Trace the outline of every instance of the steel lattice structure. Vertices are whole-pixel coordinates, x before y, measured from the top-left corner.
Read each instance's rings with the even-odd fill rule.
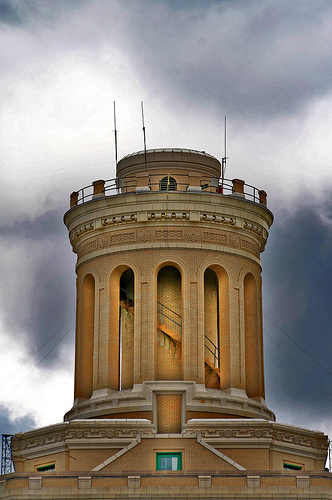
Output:
[[[13,472],[12,454],[11,451],[11,442],[13,435],[6,434],[2,434],[2,443],[1,464],[1,475],[9,474],[9,473]]]

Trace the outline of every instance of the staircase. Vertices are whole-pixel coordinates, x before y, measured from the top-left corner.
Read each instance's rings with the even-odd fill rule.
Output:
[[[177,313],[163,304],[159,302],[157,304],[157,329],[160,331],[164,338],[164,346],[168,342],[169,348],[174,350],[174,354],[181,358],[182,336],[182,316]],[[220,372],[219,365],[220,353],[218,347],[204,334],[205,354],[205,383],[206,387],[220,389]],[[130,314],[134,315],[134,307],[131,301],[124,299],[120,301],[120,307],[126,309]]]
[[[206,387],[218,389],[220,388],[220,371],[219,367],[220,363],[220,355],[219,348],[204,334],[205,340],[205,383]],[[211,355],[212,353],[213,360],[211,360]]]

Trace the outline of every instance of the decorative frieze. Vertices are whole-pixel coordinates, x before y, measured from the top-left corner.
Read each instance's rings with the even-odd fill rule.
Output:
[[[81,226],[75,230],[75,236],[78,237],[79,237],[88,232],[93,230],[94,228],[94,222],[91,222]]]
[[[165,240],[163,239],[182,240],[184,239],[184,234],[183,230],[179,230],[168,229],[164,230],[156,230],[154,234],[154,239],[158,240],[160,239]]]
[[[137,220],[137,213],[133,213],[135,214],[128,214],[115,216],[106,218],[102,218],[101,222],[102,226],[106,226],[110,225],[127,223],[132,222],[136,222]]]
[[[104,250],[116,246],[127,244],[133,244],[143,242],[149,243],[155,241],[163,241],[168,240],[195,243],[199,242],[229,247],[246,251],[252,253],[259,258],[259,247],[257,243],[228,232],[223,232],[218,230],[212,231],[213,230],[205,231],[194,227],[186,229],[182,228],[177,229],[170,226],[162,229],[144,227],[132,230],[109,232],[98,237],[89,239],[83,242],[77,248],[77,253],[80,258],[89,253],[98,250]]]
[[[200,219],[201,221],[212,222],[220,223],[224,224],[235,225],[236,221],[235,217],[227,216],[222,216],[214,214],[202,213],[200,213]]]
[[[269,440],[273,441],[275,446],[279,443],[283,446],[285,445],[305,448],[313,450],[321,450],[325,452],[326,448],[326,437],[322,432],[316,431],[311,431],[291,426],[287,426],[278,423],[254,419],[248,422],[240,419],[229,421],[222,419],[191,419],[185,426],[184,435],[196,435],[198,431],[204,439],[215,443],[219,442],[227,445],[227,441],[233,442],[246,440]]]
[[[142,228],[137,231],[137,240],[143,242],[150,241],[151,239],[151,230],[147,228]]]
[[[190,216],[190,212],[169,212],[159,211],[157,212],[149,212],[147,216],[148,220],[161,220],[165,219],[180,220],[189,220]]]
[[[149,420],[143,419],[135,419],[131,420],[123,419],[110,419],[106,421],[99,420],[97,423],[93,420],[87,421],[77,421],[67,422],[16,435],[12,443],[12,451],[14,455],[19,454],[28,454],[38,448],[45,447],[50,450],[56,448],[65,444],[69,445],[71,441],[80,441],[88,443],[90,447],[94,442],[99,447],[106,439],[106,446],[108,441],[114,439],[118,442],[118,440],[124,440],[124,445],[134,439],[139,435],[144,436],[155,436],[155,429]]]

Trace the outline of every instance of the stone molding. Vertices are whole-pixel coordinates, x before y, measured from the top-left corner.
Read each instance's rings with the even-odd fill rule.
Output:
[[[106,395],[101,395],[96,391],[89,400],[78,401],[65,416],[65,420],[71,420],[79,418],[94,418],[112,414],[119,414],[123,412],[132,412],[136,416],[142,411],[153,411],[153,395],[157,393],[183,394],[185,398],[184,402],[186,411],[219,413],[224,414],[236,415],[249,418],[261,418],[274,421],[275,416],[266,406],[264,400],[258,401],[248,398],[243,390],[232,394],[228,392],[215,389],[210,389],[193,381],[148,381],[141,384],[135,384],[132,390],[120,391],[115,391]]]
[[[12,452],[14,457],[19,456],[29,458],[36,456],[48,455],[51,453],[57,453],[66,449],[81,448],[95,448],[99,449],[104,448],[124,448],[137,439],[138,436],[149,436],[153,437],[155,434],[155,428],[148,419],[91,419],[87,420],[77,419],[69,422],[65,422],[41,428],[23,433],[16,434],[12,442]]]
[[[250,448],[269,446],[271,449],[283,451],[287,450],[293,453],[297,450],[302,456],[309,456],[316,459],[319,454],[322,460],[325,459],[328,444],[327,439],[323,432],[315,431],[261,419],[191,419],[185,424],[183,432],[184,437],[195,436],[199,433],[205,441],[215,447],[222,446],[229,448],[236,448],[240,446],[250,446]]]
[[[259,247],[259,251],[263,251],[265,246],[268,234],[268,229],[273,219],[271,212],[264,206],[245,200],[240,200],[235,197],[221,197],[212,193],[200,193],[192,194],[185,192],[176,192],[169,195],[166,201],[164,193],[151,193],[145,194],[118,195],[96,199],[82,205],[76,206],[65,214],[65,222],[69,230],[71,243],[75,249],[81,240],[85,238],[91,231],[95,231],[97,236],[101,235],[107,229],[130,225],[137,228],[143,224],[149,226],[154,223],[169,222],[176,225],[182,222],[192,226],[197,225],[203,229],[205,225],[210,226],[213,231],[219,226],[231,229],[237,233],[248,233],[254,237]],[[202,206],[197,210],[198,205]]]
[[[140,443],[141,439],[152,439],[166,436],[155,434],[155,427],[148,419],[88,419],[65,422],[18,434],[13,439],[12,448],[13,458],[30,459],[74,449],[105,449],[110,450],[110,458],[100,465],[101,469],[106,465]],[[208,449],[214,448],[214,452],[228,461],[222,450],[233,448],[267,449],[281,452],[285,454],[289,453],[317,460],[325,460],[328,444],[328,440],[324,433],[261,419],[233,419],[222,418],[218,419],[191,419],[185,424],[181,435],[173,435],[178,439],[195,439]],[[160,384],[159,391],[167,390],[167,384]],[[122,450],[112,453],[112,448]],[[239,469],[238,464],[234,466]]]
[[[192,227],[190,228],[170,226],[166,228],[162,226],[150,228],[146,226],[138,229],[134,228],[114,231],[87,239],[78,244],[76,251],[80,259],[87,255],[97,251],[102,255],[110,252],[117,251],[119,246],[128,245],[135,245],[138,243],[146,243],[145,248],[153,248],[156,243],[169,240],[183,243],[183,248],[186,248],[186,243],[196,243],[219,246],[228,251],[236,250],[252,254],[259,259],[260,249],[256,241],[250,238],[217,229],[208,229]]]
[[[309,472],[305,475],[297,475],[291,472],[281,471],[254,471],[227,471],[227,482],[222,483],[225,473],[215,472],[196,471],[189,473],[181,471],[176,471],[164,481],[164,474],[159,471],[140,472],[138,476],[128,472],[108,473],[102,472],[89,472],[89,476],[82,476],[81,473],[72,472],[52,473],[53,486],[46,486],[45,475],[41,480],[41,489],[35,490],[29,488],[29,479],[37,477],[30,473],[9,473],[1,483],[0,499],[23,500],[41,498],[45,500],[84,499],[89,500],[98,498],[123,500],[134,499],[164,499],[175,500],[181,498],[226,500],[263,500],[305,500],[332,499],[331,474],[327,472]],[[158,480],[158,486],[145,486],[147,478],[153,478]],[[102,487],[90,485],[90,481],[96,482],[100,478],[104,479]],[[188,479],[195,479],[196,485],[191,486],[187,484]],[[67,486],[68,478],[74,480],[74,486]],[[118,484],[122,478],[122,486]]]

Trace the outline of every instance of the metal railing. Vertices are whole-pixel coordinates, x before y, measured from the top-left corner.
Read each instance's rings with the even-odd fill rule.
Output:
[[[160,325],[163,325],[171,330],[180,337],[182,337],[182,316],[177,313],[163,304],[157,301],[157,311],[158,321]]]
[[[214,364],[216,368],[219,368],[220,359],[220,355],[219,348],[205,335],[204,334],[205,340],[205,349],[207,349],[213,356],[214,360]],[[208,343],[206,342],[207,340],[208,342]]]
[[[167,174],[163,177],[176,178],[176,191],[173,189],[167,189],[169,183],[161,183],[160,176],[152,175],[147,174],[144,180],[140,179],[140,185],[138,185],[138,178],[133,177],[129,178],[115,178],[104,181],[104,180],[95,181],[92,185],[86,186],[71,194],[71,199],[70,206],[73,207],[104,196],[113,196],[127,194],[134,194],[144,192],[161,192],[171,194],[177,192],[191,192],[208,193],[240,198],[260,204],[266,205],[266,193],[263,191],[238,179],[220,179],[208,177],[201,177],[198,182],[189,175]]]

